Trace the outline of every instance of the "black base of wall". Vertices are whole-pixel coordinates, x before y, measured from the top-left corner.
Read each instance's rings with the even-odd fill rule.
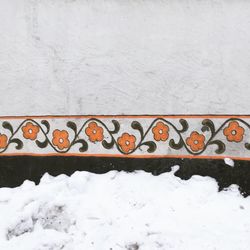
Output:
[[[71,175],[76,171],[87,171],[100,174],[105,173],[111,170],[125,171],[129,172],[137,170],[142,170],[150,172],[154,175],[158,175],[165,172],[169,172],[174,165],[179,165],[180,169],[174,174],[183,179],[189,179],[192,175],[209,176],[214,178],[217,180],[219,187],[219,191],[233,184],[239,185],[240,191],[244,196],[250,195],[250,162],[246,161],[235,161],[235,166],[231,167],[225,164],[224,160],[192,159],[171,159],[167,158],[151,159],[144,159],[97,157],[73,157],[49,156],[45,157],[33,156],[0,156],[0,187],[15,187],[21,185],[24,180],[30,180],[38,184],[44,173],[48,173],[54,176],[61,174]]]

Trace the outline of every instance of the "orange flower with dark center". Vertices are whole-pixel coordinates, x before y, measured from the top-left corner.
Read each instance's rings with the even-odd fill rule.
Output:
[[[123,133],[121,137],[118,138],[118,143],[124,153],[128,153],[134,149],[135,147],[136,137],[133,135],[131,135],[127,133]]]
[[[168,139],[169,135],[168,130],[169,132],[169,127],[162,122],[157,122],[156,126],[154,126],[152,130],[154,135],[154,139],[157,141],[166,141]]]
[[[4,134],[0,134],[0,148],[5,148],[7,145],[7,141],[8,139],[6,135]]]
[[[25,126],[22,127],[23,135],[23,137],[27,139],[34,140],[37,138],[37,134],[38,134],[40,130],[39,126],[35,125],[30,122],[27,122]]]
[[[233,142],[241,142],[243,139],[244,131],[245,131],[243,127],[239,126],[239,123],[237,121],[233,121],[229,123],[228,127],[227,127],[223,130],[223,134],[226,136],[228,141]]]
[[[196,152],[203,149],[205,145],[204,143],[205,141],[205,136],[201,134],[200,135],[197,131],[193,131],[190,136],[186,140],[187,145],[190,146],[191,150],[195,152]]]
[[[102,141],[104,138],[103,132],[103,128],[99,126],[98,126],[96,122],[91,122],[90,124],[89,122],[87,129],[86,127],[85,132],[89,138],[89,139],[91,142]]]
[[[69,148],[70,144],[68,137],[69,136],[68,132],[64,130],[59,130],[57,129],[53,131],[53,139],[52,141],[53,145],[57,146],[60,150],[62,150],[66,148]]]

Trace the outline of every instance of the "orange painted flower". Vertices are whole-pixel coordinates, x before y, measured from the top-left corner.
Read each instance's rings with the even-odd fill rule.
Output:
[[[7,145],[7,141],[8,139],[6,135],[4,134],[0,134],[0,148],[5,148]]]
[[[89,139],[91,142],[102,141],[104,138],[103,132],[103,128],[99,126],[98,126],[96,122],[92,122],[90,123],[89,123],[87,128],[85,129],[85,133],[88,135]]]
[[[191,150],[195,152],[196,152],[203,149],[205,145],[204,143],[205,141],[205,136],[201,134],[200,135],[197,131],[193,131],[190,136],[186,140],[187,145],[190,146]]]
[[[134,135],[131,135],[127,133],[123,133],[121,137],[118,138],[118,143],[124,153],[128,153],[134,149],[135,148],[135,144],[136,138]]]
[[[162,122],[157,122],[156,126],[154,126],[152,130],[154,135],[154,139],[157,141],[166,141],[168,139],[169,135],[168,130],[169,132],[169,127]]]
[[[23,135],[23,137],[27,139],[34,140],[37,138],[37,134],[38,134],[40,129],[39,126],[35,125],[30,122],[27,122],[25,126],[22,127]]]
[[[226,136],[228,141],[233,142],[241,142],[243,138],[244,132],[245,131],[243,127],[239,126],[239,123],[237,121],[233,121],[229,123],[228,127],[226,127],[223,131],[224,135]]]
[[[69,136],[68,132],[64,130],[59,130],[57,129],[53,131],[53,139],[52,141],[53,145],[57,146],[60,150],[62,150],[66,148],[69,148],[70,144],[68,137]]]

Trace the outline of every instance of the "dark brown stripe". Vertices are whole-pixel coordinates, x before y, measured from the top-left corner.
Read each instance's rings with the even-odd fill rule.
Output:
[[[71,175],[76,171],[87,171],[100,174],[105,173],[112,170],[125,171],[129,172],[137,170],[143,170],[151,173],[156,176],[162,173],[169,172],[174,165],[179,165],[180,169],[174,174],[183,179],[189,179],[192,175],[208,176],[213,177],[218,183],[220,191],[232,184],[238,184],[244,197],[250,195],[250,161],[235,161],[235,167],[231,167],[226,165],[223,160],[205,159],[194,159],[158,158],[147,159],[139,158],[135,159],[131,158],[118,158],[96,157],[64,157],[52,156],[48,157],[18,156],[0,156],[0,187],[15,187],[21,185],[23,181],[28,179],[34,181],[37,185],[44,173],[48,173],[54,176],[61,174]]]

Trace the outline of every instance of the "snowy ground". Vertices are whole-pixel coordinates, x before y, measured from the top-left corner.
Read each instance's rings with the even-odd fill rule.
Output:
[[[216,250],[247,250],[250,246],[250,197],[246,198],[242,197],[235,186],[231,186],[227,191],[217,192],[217,184],[212,178],[195,176],[188,181],[184,181],[173,175],[173,171],[156,177],[144,172],[128,173],[114,171],[103,175],[98,175],[85,172],[79,172],[70,177],[62,175],[57,177],[44,176],[40,185],[36,186],[31,182],[27,181],[20,187],[14,189],[0,188],[0,250],[28,250],[32,249],[37,250],[87,250],[91,249],[104,250],[128,249],[133,250],[175,249],[182,250]]]

